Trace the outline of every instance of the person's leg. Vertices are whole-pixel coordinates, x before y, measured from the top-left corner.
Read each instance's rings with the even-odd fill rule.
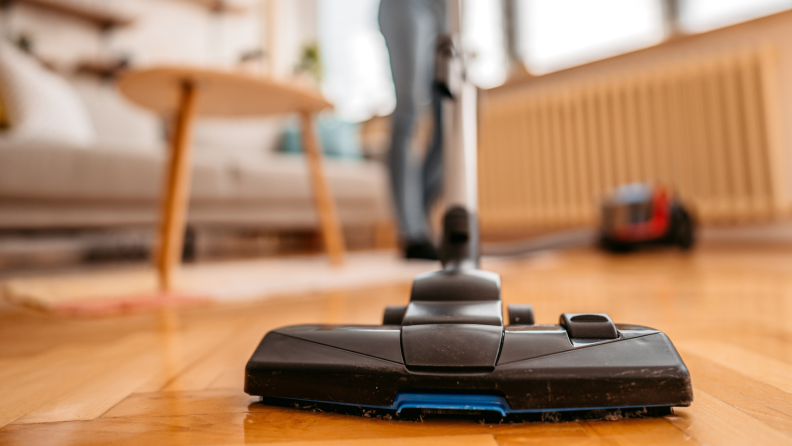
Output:
[[[444,97],[438,88],[434,86],[434,70],[436,54],[433,48],[431,63],[432,70],[430,82],[433,86],[431,92],[431,107],[433,126],[432,138],[429,142],[422,170],[423,190],[423,205],[426,215],[430,217],[432,208],[441,194],[443,183],[443,103]],[[430,11],[433,19],[435,42],[438,35],[446,30],[446,0],[424,0]]]
[[[423,180],[419,163],[410,153],[411,144],[416,123],[421,110],[429,103],[433,64],[435,29],[432,16],[425,13],[423,0],[382,0],[379,13],[380,27],[388,47],[397,101],[393,117],[392,140],[388,159],[393,197],[398,217],[400,236],[408,251],[412,248],[417,257],[437,255],[431,249],[429,228],[423,203]]]
[[[433,123],[433,133],[424,163],[423,170],[423,204],[426,215],[430,215],[432,207],[440,195],[443,183],[443,120],[442,105],[443,97],[437,89],[433,89],[432,101]]]
[[[393,115],[391,148],[388,155],[388,160],[393,198],[399,222],[400,237],[406,244],[428,240],[428,230],[423,211],[422,194],[422,183],[418,161],[410,153],[411,142],[417,118],[416,114],[401,113]]]

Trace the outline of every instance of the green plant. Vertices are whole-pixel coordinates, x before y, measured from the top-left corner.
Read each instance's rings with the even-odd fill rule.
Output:
[[[321,83],[323,75],[323,66],[318,42],[314,41],[303,45],[299,61],[294,70],[295,74],[306,74],[317,83]]]

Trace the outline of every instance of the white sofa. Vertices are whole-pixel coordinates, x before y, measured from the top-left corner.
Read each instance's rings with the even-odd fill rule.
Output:
[[[9,142],[0,140],[0,229],[100,227],[147,224],[156,222],[163,174],[163,153],[122,150],[106,147],[86,148],[46,143]],[[255,163],[219,156],[203,156],[199,153],[195,156],[188,222],[194,226],[208,225],[241,226],[276,229],[304,229],[317,227],[317,220],[303,157],[264,153]],[[373,225],[388,218],[386,203],[387,198],[382,167],[375,162],[326,160],[326,172],[343,226],[360,226]]]
[[[53,138],[39,138],[16,134],[12,130],[0,131],[0,229],[59,228],[83,228],[152,225],[157,221],[167,146],[161,120],[125,101],[110,83],[87,78],[70,79],[88,113],[94,133],[90,142],[66,142]],[[318,219],[313,202],[306,164],[302,156],[277,153],[275,149],[287,118],[231,121],[199,121],[195,133],[194,165],[188,222],[192,226],[233,226],[269,229],[308,229],[318,227]],[[384,168],[378,162],[359,160],[346,161],[325,159],[325,170],[343,227],[373,226],[389,217],[389,202]]]

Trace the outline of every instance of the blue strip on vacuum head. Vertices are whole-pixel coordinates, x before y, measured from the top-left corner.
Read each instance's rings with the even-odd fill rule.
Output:
[[[392,407],[399,413],[404,409],[436,409],[455,410],[488,411],[499,412],[504,418],[511,409],[504,397],[492,395],[464,394],[442,394],[420,393],[399,393],[396,398]]]
[[[441,410],[482,411],[496,412],[505,417],[509,414],[521,414],[551,412],[558,412],[604,410],[635,409],[661,407],[673,407],[669,405],[627,406],[562,408],[512,410],[503,396],[479,394],[451,394],[429,393],[398,393],[392,406],[361,405],[357,404],[326,401],[292,399],[290,400],[298,401],[360,407],[375,409],[395,410],[398,414],[404,409],[437,409]]]

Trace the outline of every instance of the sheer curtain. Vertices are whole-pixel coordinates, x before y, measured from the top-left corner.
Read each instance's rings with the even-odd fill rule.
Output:
[[[792,0],[511,0],[516,1],[518,37],[518,46],[526,67],[534,74],[541,74],[585,63],[659,43],[664,39],[663,11],[663,1],[678,1],[681,31],[689,33],[701,32],[792,8]]]
[[[320,47],[324,67],[323,92],[334,104],[338,117],[353,122],[362,121],[376,115],[387,115],[394,109],[395,97],[390,71],[387,50],[377,22],[379,0],[318,0],[318,16],[317,21]]]
[[[340,118],[355,122],[365,120],[376,115],[387,115],[394,109],[395,99],[386,47],[377,23],[379,0],[318,0],[317,21],[320,46],[324,67],[323,91],[336,106],[336,113]],[[465,0],[466,13],[464,43],[472,55],[470,73],[472,81],[482,87],[492,87],[502,83],[506,75],[506,59],[503,43],[501,4],[499,0]]]
[[[681,6],[682,18],[682,28],[690,32],[698,32],[712,29],[748,20],[792,8],[792,0],[684,0]]]
[[[539,74],[557,70],[603,58],[658,43],[664,38],[661,3],[657,0],[523,0],[517,2],[517,18],[520,31],[518,37],[520,49],[526,66],[532,73]]]

